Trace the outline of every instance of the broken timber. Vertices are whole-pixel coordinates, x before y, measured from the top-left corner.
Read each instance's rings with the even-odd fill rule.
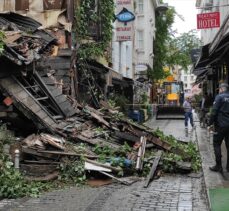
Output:
[[[136,169],[138,170],[142,170],[143,166],[143,163],[145,151],[146,143],[146,139],[145,137],[141,137],[139,150],[138,153],[136,165]]]
[[[155,158],[149,174],[148,175],[147,179],[145,183],[144,188],[147,188],[150,182],[150,181],[154,176],[154,174],[156,170],[160,160],[162,153],[161,149],[160,151],[158,151]]]

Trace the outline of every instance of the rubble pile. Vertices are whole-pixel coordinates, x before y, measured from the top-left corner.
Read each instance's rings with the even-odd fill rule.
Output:
[[[73,164],[77,161],[84,161],[84,171],[91,172],[97,172],[125,184],[131,184],[130,180],[122,178],[136,173],[145,174],[149,173],[146,186],[157,172],[157,170],[166,166],[170,169],[180,169],[185,172],[198,169],[192,167],[190,163],[198,159],[194,156],[188,155],[187,147],[179,148],[177,144],[173,145],[174,141],[160,135],[149,128],[132,122],[104,101],[99,102],[93,89],[95,80],[90,73],[83,85],[89,84],[90,93],[79,93],[80,83],[78,79],[76,53],[67,42],[70,38],[63,35],[63,27],[54,28],[47,30],[41,28],[42,24],[31,18],[11,12],[7,13],[0,13],[0,29],[6,33],[4,51],[0,59],[1,70],[0,75],[0,118],[5,122],[9,122],[22,130],[24,129],[30,135],[22,141],[16,141],[12,149],[20,149],[20,170],[26,174],[30,180],[46,181],[58,178],[61,173],[61,167],[67,163],[74,166],[75,171],[80,170]],[[96,109],[88,105],[82,106],[76,99],[88,94]],[[104,65],[98,65],[97,67],[91,68],[99,74],[104,75]],[[15,159],[14,150],[11,150],[13,160]],[[29,133],[32,124],[31,132],[38,134]],[[184,161],[189,163],[179,162]]]
[[[59,178],[60,170],[59,166],[67,161],[72,162],[83,159],[85,171],[91,172],[96,171],[126,185],[130,184],[136,180],[136,176],[131,179],[126,176],[132,176],[136,174],[142,175],[142,172],[149,173],[147,181],[149,182],[158,171],[163,168],[163,162],[159,162],[162,158],[164,153],[176,153],[183,156],[185,153],[178,149],[174,150],[171,144],[157,136],[155,132],[145,126],[137,124],[126,118],[117,111],[110,108],[108,104],[101,102],[104,106],[101,110],[96,110],[89,106],[82,107],[78,104],[77,109],[77,113],[63,122],[61,120],[60,124],[67,124],[60,131],[57,125],[56,134],[41,133],[37,135],[33,134],[19,142],[21,171],[27,175],[29,179],[43,181]],[[171,165],[185,172],[191,172],[191,158],[185,159],[190,161],[186,163],[170,161]],[[103,151],[105,148],[108,152]],[[149,185],[146,183],[146,187]]]

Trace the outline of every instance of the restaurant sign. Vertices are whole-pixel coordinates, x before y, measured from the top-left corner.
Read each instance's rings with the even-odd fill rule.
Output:
[[[116,41],[131,41],[133,38],[133,27],[134,29],[133,21],[135,18],[134,14],[132,12],[134,9],[133,4],[133,0],[117,0],[116,3]]]
[[[214,28],[220,27],[220,13],[218,12],[214,12],[210,13],[206,13],[198,14],[197,17],[197,29],[201,29]]]

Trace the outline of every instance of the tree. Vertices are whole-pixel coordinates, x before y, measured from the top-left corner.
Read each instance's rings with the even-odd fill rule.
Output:
[[[169,67],[170,69],[177,65],[181,67],[186,71],[191,63],[191,58],[190,53],[192,49],[200,47],[201,42],[197,36],[195,30],[192,30],[186,33],[184,33],[179,36],[175,36],[176,32],[172,31],[171,27],[174,21],[174,18],[177,13],[173,8],[169,8],[164,16],[158,15],[156,17],[156,38],[154,44],[154,62],[153,69],[148,68],[148,76],[152,81],[156,81],[167,77],[169,73],[164,71],[164,67]]]
[[[196,32],[195,30],[191,30],[190,32],[184,33],[177,37],[169,37],[169,39],[167,41],[167,48],[168,50],[166,52],[166,62],[167,66],[172,68],[173,66],[177,65],[181,67],[183,68],[181,69],[187,70],[189,65],[192,63],[190,54],[192,49],[199,48],[201,44],[201,42],[199,38],[197,37]]]
[[[175,13],[175,12],[174,8],[169,8],[163,16],[157,13],[156,16],[156,30],[154,46],[154,64],[152,70],[150,67],[148,70],[148,76],[151,80],[152,81],[157,81],[157,80],[165,78],[167,76],[167,72],[166,74],[163,69],[166,65],[166,57],[167,45],[167,41],[170,37],[170,35],[171,27],[174,21]]]

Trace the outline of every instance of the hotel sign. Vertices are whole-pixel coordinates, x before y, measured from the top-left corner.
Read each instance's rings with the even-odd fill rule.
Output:
[[[132,13],[133,9],[133,0],[117,0],[116,3],[116,41],[131,41],[133,38],[133,27],[134,29],[133,21],[135,18],[134,14]]]
[[[218,12],[214,12],[210,13],[206,13],[198,14],[197,17],[197,29],[201,29],[214,28],[220,27],[220,13]]]

